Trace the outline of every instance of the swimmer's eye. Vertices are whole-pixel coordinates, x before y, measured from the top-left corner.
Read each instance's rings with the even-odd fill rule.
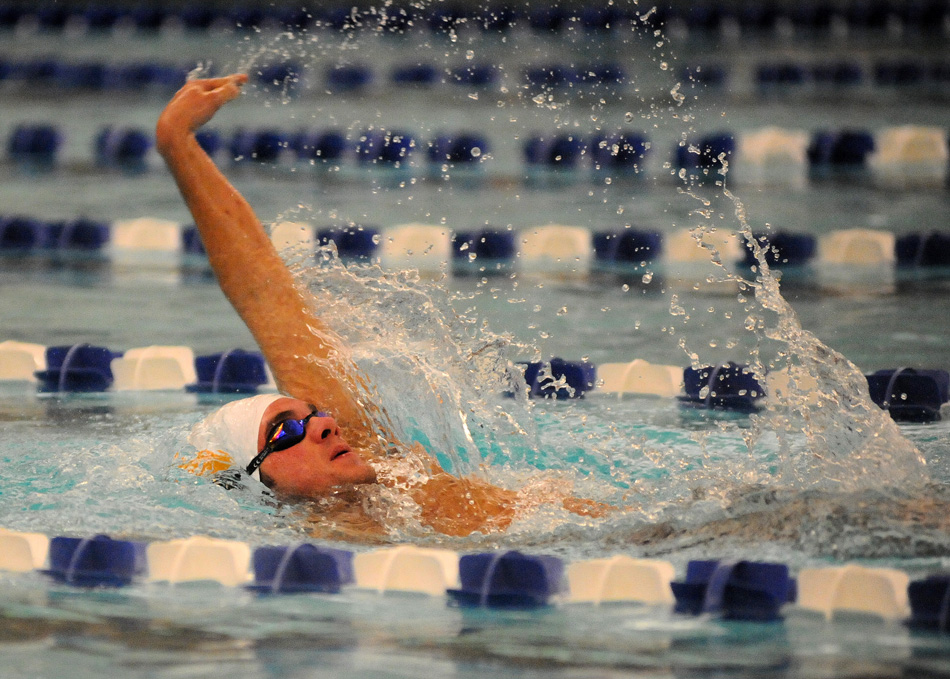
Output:
[[[304,439],[306,435],[306,425],[312,417],[327,416],[327,413],[314,410],[303,419],[290,419],[275,423],[267,437],[267,443],[254,459],[249,463],[246,469],[248,474],[252,474],[260,465],[269,454],[292,447]],[[323,438],[327,437],[329,429],[323,432]]]

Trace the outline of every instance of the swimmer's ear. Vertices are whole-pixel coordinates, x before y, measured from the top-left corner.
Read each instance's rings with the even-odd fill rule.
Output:
[[[244,470],[235,467],[214,473],[211,477],[212,482],[228,491],[232,490],[245,491],[249,489],[248,481],[249,477]],[[251,490],[259,495],[259,499],[269,506],[276,507],[280,504],[276,497],[270,489],[253,484]]]
[[[218,471],[212,474],[211,479],[213,483],[227,490],[234,490],[232,489],[245,490],[247,487],[244,478],[245,475],[243,471],[237,468],[230,468]]]

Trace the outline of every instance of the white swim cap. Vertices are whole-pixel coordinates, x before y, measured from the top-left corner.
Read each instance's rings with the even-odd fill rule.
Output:
[[[221,450],[229,454],[237,466],[244,469],[259,452],[257,446],[260,423],[266,409],[277,400],[286,397],[280,394],[264,394],[230,402],[209,415],[194,426],[188,437],[189,443],[200,450]],[[252,475],[259,480],[259,473],[256,469]]]

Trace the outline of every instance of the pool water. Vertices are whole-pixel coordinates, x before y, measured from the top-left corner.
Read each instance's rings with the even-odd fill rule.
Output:
[[[545,504],[522,514],[507,533],[452,539],[431,533],[389,505],[390,541],[443,546],[465,552],[514,547],[574,561],[619,553],[668,559],[682,572],[690,558],[740,558],[784,562],[793,568],[859,561],[925,575],[945,568],[950,553],[948,423],[897,426],[855,394],[845,356],[865,374],[884,367],[950,367],[947,278],[904,275],[825,280],[813,270],[782,272],[785,309],[766,276],[752,295],[705,284],[706,275],[755,274],[712,267],[686,279],[671,271],[558,275],[418,276],[316,258],[294,259],[294,270],[356,350],[402,432],[424,436],[455,470],[540,494],[555,486],[623,508],[604,519],[581,518]],[[797,616],[769,625],[733,623],[629,606],[560,606],[525,612],[460,611],[439,598],[347,594],[267,597],[207,584],[171,587],[137,584],[119,591],[84,591],[53,585],[40,574],[0,575],[0,639],[7,676],[90,676],[119,671],[129,676],[421,676],[618,676],[683,677],[942,676],[950,674],[950,642],[867,620],[827,626]],[[215,121],[223,130],[239,126],[345,128],[480,129],[494,142],[492,163],[480,171],[433,178],[416,165],[403,172],[347,167],[329,173],[290,164],[228,167],[227,173],[268,223],[281,219],[388,226],[417,220],[462,229],[568,223],[598,230],[631,225],[668,234],[684,226],[742,229],[735,200],[709,184],[684,191],[662,162],[681,134],[774,123],[805,128],[949,123],[943,100],[752,98],[711,93],[680,108],[670,104],[670,48],[639,32],[599,49],[626,62],[640,90],[610,97],[568,96],[537,102],[523,92],[380,92],[334,98],[316,89],[289,98],[253,87]],[[0,526],[55,535],[107,534],[144,541],[203,534],[263,545],[308,539],[306,509],[265,502],[259,488],[229,493],[176,467],[191,425],[222,402],[176,392],[48,396],[18,384],[0,387]],[[202,264],[38,257],[0,259],[2,337],[48,345],[86,342],[121,349],[152,344],[183,344],[201,354],[254,345]],[[55,119],[68,133],[63,162],[49,174],[29,174],[8,164],[0,169],[3,212],[47,219],[157,217],[190,222],[170,177],[157,162],[136,176],[97,168],[90,161],[91,141],[101,124],[151,126],[165,98],[75,93],[64,104],[56,93],[8,88],[0,135],[23,119]],[[482,42],[470,35],[456,42],[425,37],[296,40],[266,32],[260,35],[163,35],[128,43],[111,35],[54,41],[12,34],[2,48],[7,59],[46,55],[211,61],[218,73],[302,53],[319,63],[355,53],[387,66],[422,57],[452,65],[492,57],[514,74],[525,64],[566,53],[588,60],[592,41],[554,42],[528,34]],[[640,358],[673,366],[734,360],[776,367],[805,364],[822,375],[820,404],[804,393],[753,416],[685,410],[673,400],[591,394],[579,401],[528,401],[503,397],[506,363],[552,356],[602,363]],[[852,227],[879,227],[899,234],[940,229],[950,217],[946,187],[894,191],[866,181],[842,180],[771,186],[731,186],[755,230],[765,226],[817,235]],[[526,180],[519,155],[521,139],[533,131],[626,126],[646,127],[657,149],[643,177],[609,182],[582,172]],[[777,46],[755,43],[719,49],[738,68],[781,52]],[[692,42],[671,49],[683,63],[707,56],[711,46]],[[939,49],[910,43],[901,49],[939,55]]]

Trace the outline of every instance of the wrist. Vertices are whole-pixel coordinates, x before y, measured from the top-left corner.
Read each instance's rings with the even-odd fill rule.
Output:
[[[175,146],[179,146],[193,136],[192,131],[160,118],[156,126],[156,149],[163,155],[174,150]]]

